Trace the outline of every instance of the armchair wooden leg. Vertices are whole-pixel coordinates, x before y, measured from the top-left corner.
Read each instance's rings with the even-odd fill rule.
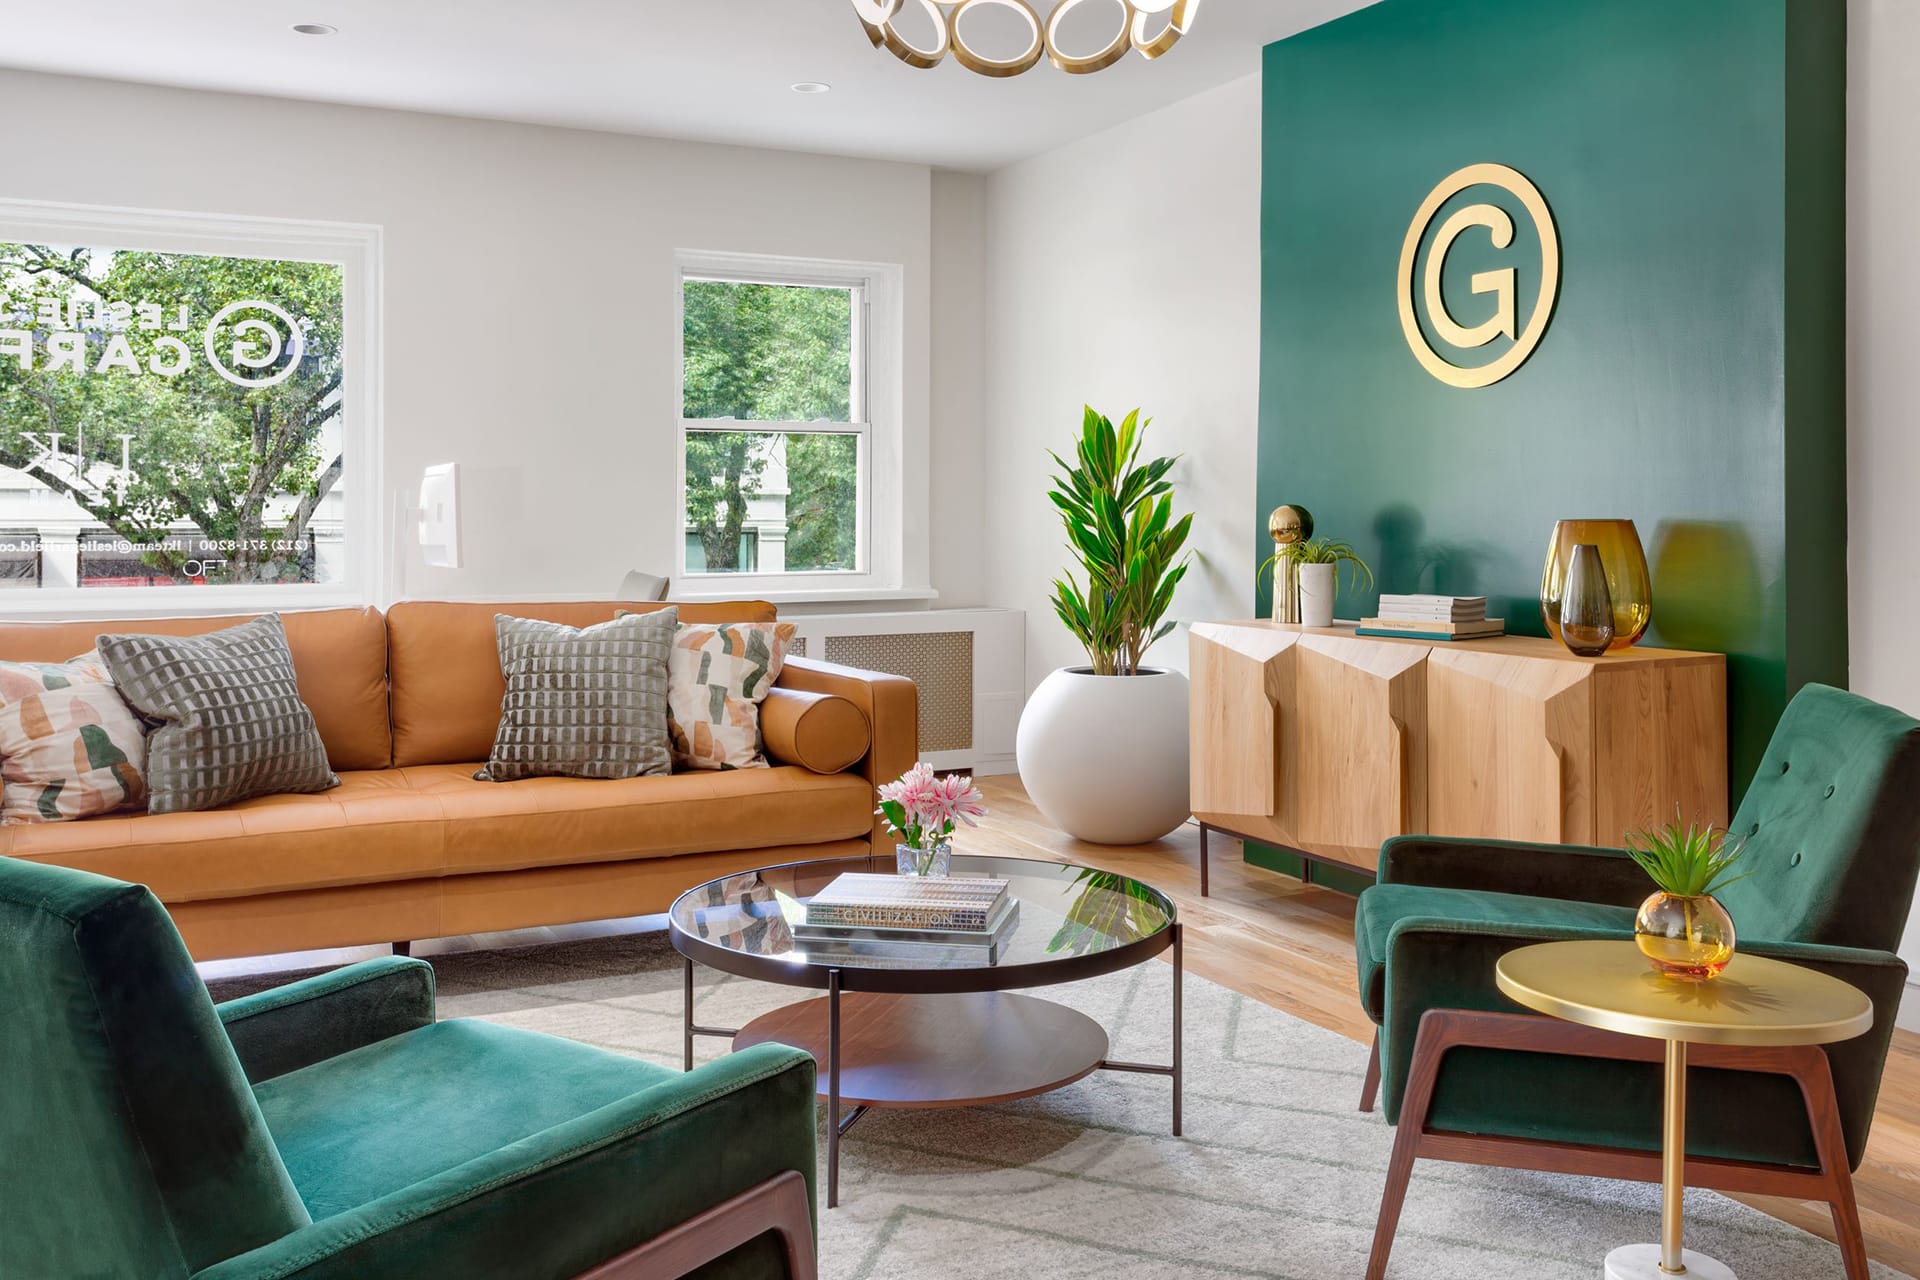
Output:
[[[581,1275],[575,1280],[676,1280],[771,1230],[780,1237],[790,1280],[817,1280],[818,1272],[807,1182],[798,1171],[789,1170],[771,1178]]]
[[[1816,1051],[1805,1056],[1799,1070],[1792,1073],[1802,1093],[1823,1176],[1829,1187],[1828,1198],[1838,1246],[1841,1252],[1847,1280],[1869,1280],[1870,1269],[1832,1080],[1829,1062],[1824,1053]]]
[[[1365,1280],[1384,1280],[1394,1238],[1415,1161],[1419,1152],[1441,1060],[1449,1046],[1443,1025],[1431,1012],[1422,1020],[1399,1118]],[[1377,1071],[1378,1038],[1376,1034],[1375,1059]]]
[[[1377,1028],[1373,1039],[1363,1085],[1362,1093],[1358,1110],[1364,1113],[1374,1112],[1380,1081],[1380,1063],[1379,1034]]]

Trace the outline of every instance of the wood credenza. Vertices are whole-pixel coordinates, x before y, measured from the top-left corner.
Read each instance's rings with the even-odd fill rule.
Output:
[[[1414,833],[1618,846],[1626,832],[1673,820],[1676,804],[1688,821],[1726,823],[1728,798],[1724,655],[1636,647],[1594,659],[1576,657],[1552,639],[1512,636],[1455,642],[1357,636],[1351,628],[1312,628],[1252,621],[1195,623],[1190,635],[1192,809],[1203,824],[1372,873],[1386,837]]]

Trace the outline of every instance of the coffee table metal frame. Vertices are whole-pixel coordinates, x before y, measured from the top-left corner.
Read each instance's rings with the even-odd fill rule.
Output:
[[[677,922],[678,899],[669,917],[671,942],[684,957],[683,1056],[685,1070],[692,1070],[695,1036],[735,1038],[741,1029],[700,1025],[695,1019],[695,962],[737,976],[793,987],[826,990],[828,1002],[828,1208],[837,1207],[840,1140],[870,1108],[866,1103],[842,1113],[840,1078],[841,999],[844,993],[881,993],[924,995],[998,992],[1084,980],[1133,967],[1171,949],[1173,970],[1171,1062],[1163,1065],[1102,1058],[1094,1069],[1170,1077],[1172,1089],[1172,1135],[1182,1135],[1183,940],[1181,923],[1172,900],[1155,889],[1166,905],[1168,924],[1145,938],[1091,954],[1063,956],[1046,962],[947,969],[895,969],[798,964],[720,946],[681,929]],[[1079,866],[986,854],[983,861],[1030,862],[1044,867]],[[814,859],[754,869],[761,874],[809,866]],[[871,871],[893,871],[893,859],[871,858]],[[861,858],[817,860],[854,865]],[[963,869],[967,858],[956,858],[957,869]],[[711,880],[687,892],[698,894]]]

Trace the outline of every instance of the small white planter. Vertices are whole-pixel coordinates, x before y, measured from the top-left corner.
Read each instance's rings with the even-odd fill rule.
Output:
[[[1057,669],[1044,680],[1027,703],[1017,731],[1017,765],[1027,793],[1049,822],[1079,839],[1099,844],[1136,844],[1154,841],[1178,828],[1190,815],[1188,769],[1188,681],[1178,672],[1150,668],[1135,676],[1095,676],[1085,667]]]
[[[1301,624],[1310,627],[1327,627],[1333,624],[1336,564],[1302,564],[1297,566]]]

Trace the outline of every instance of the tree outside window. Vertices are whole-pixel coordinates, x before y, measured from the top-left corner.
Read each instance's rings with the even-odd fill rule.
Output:
[[[40,543],[39,583],[92,585],[309,583],[338,580],[339,492],[347,461],[342,451],[343,268],[335,264],[0,241],[0,530],[0,541],[31,536]],[[57,538],[76,563],[47,570],[48,542]]]
[[[685,482],[688,567],[708,573],[857,571],[859,550],[861,432],[856,420],[856,289],[689,278],[683,282],[683,417],[686,421]]]

